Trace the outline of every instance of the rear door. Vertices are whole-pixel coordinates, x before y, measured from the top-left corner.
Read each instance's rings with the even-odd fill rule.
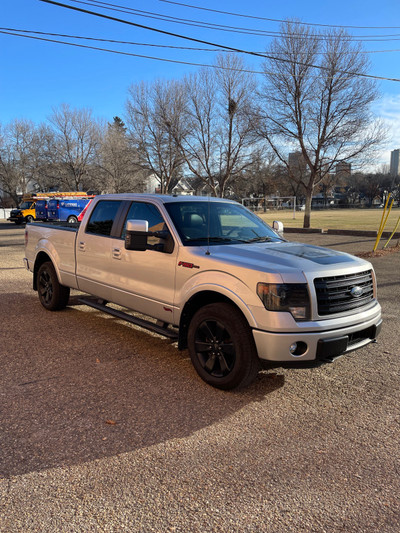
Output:
[[[106,199],[98,201],[85,228],[80,228],[77,236],[76,249],[76,272],[79,289],[83,291],[97,296],[110,301],[114,301],[114,293],[112,285],[112,274],[114,266],[114,262],[112,258],[112,249],[115,227],[117,227],[119,219],[123,210],[124,204],[123,200],[116,200]]]
[[[45,200],[38,200],[35,205],[35,219],[38,220],[46,220],[47,218],[47,201]]]
[[[59,199],[51,199],[48,203],[48,210],[47,215],[49,220],[58,220],[59,216]]]

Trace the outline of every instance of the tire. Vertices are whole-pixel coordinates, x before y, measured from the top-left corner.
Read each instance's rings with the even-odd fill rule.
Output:
[[[35,219],[34,218],[32,215],[28,215],[26,218],[26,223],[33,223]]]
[[[58,280],[56,272],[52,263],[50,261],[42,264],[37,273],[37,287],[40,303],[48,310],[53,311],[60,310],[66,307],[69,299],[70,289],[60,284]]]
[[[188,335],[188,348],[193,365],[201,378],[210,385],[219,389],[228,390],[246,386],[254,380],[260,368],[260,364],[251,330],[247,322],[239,310],[231,304],[225,303],[214,303],[205,306],[195,313],[189,326]]]
[[[67,222],[67,223],[72,224],[76,224],[78,221],[77,217],[72,215],[68,217]]]

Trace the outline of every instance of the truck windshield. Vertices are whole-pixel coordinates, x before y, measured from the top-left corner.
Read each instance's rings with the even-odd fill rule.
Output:
[[[190,201],[166,203],[165,206],[181,238],[183,244],[189,246],[197,246],[225,244],[245,244],[253,242],[278,242],[283,240],[274,230],[253,213],[239,204],[204,200],[206,201]]]
[[[33,206],[34,205],[32,201],[25,201],[20,204],[19,209],[23,210],[27,209],[31,209]]]

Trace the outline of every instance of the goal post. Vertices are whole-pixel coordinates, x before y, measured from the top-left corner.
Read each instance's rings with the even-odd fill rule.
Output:
[[[251,197],[242,199],[242,205],[255,212],[259,211],[264,212],[269,211],[292,210],[293,214],[293,219],[297,218],[296,217],[296,196],[277,196],[273,197],[267,197],[255,198]]]

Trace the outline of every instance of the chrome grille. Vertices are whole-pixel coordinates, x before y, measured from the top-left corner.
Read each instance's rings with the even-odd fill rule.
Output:
[[[373,284],[372,271],[368,270],[360,273],[345,275],[316,278],[314,281],[318,305],[318,314],[322,316],[335,314],[357,309],[368,305],[373,299]],[[362,293],[359,295],[355,295],[360,292]]]

